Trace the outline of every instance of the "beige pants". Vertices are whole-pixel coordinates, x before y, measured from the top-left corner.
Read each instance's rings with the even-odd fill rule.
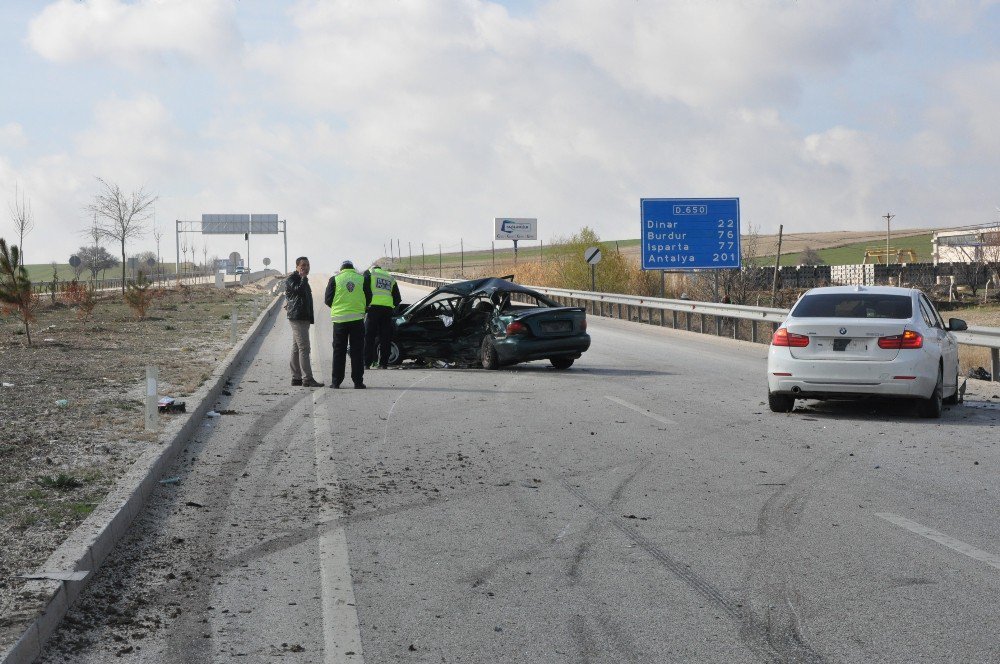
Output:
[[[291,326],[293,343],[292,344],[290,366],[293,380],[312,380],[313,376],[310,361],[310,340],[309,335],[310,325],[309,321],[297,320],[288,320]]]

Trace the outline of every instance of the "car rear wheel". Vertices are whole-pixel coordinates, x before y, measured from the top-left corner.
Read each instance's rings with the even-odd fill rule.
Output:
[[[943,390],[943,369],[939,368],[937,381],[931,396],[921,402],[918,408],[920,416],[926,418],[940,418],[943,410],[943,400],[942,396]]]
[[[549,360],[551,364],[555,369],[560,370],[564,370],[570,368],[574,362],[574,358],[550,358]]]
[[[396,366],[402,363],[404,356],[403,349],[394,341],[390,342],[388,359],[387,364],[392,366]]]
[[[950,396],[943,399],[943,403],[946,405],[957,405],[959,402],[959,375],[956,369],[955,384],[955,388],[954,393]]]
[[[768,392],[768,404],[771,411],[781,413],[791,412],[794,407],[794,398],[788,395],[778,394]]]
[[[480,351],[481,363],[484,369],[491,370],[499,369],[500,365],[496,349],[490,336],[486,335],[483,340]]]

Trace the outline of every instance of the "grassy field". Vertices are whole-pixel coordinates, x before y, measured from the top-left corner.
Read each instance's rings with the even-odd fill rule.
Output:
[[[814,247],[825,264],[834,265],[861,264],[864,259],[865,250],[885,246],[876,241],[848,242],[838,246],[836,241],[817,237]],[[495,254],[488,250],[465,251],[464,260],[461,253],[444,253],[440,255],[440,269],[442,273],[458,269],[463,263],[467,269],[492,266]],[[929,262],[931,258],[931,232],[892,240],[892,247],[900,249],[913,249],[917,255],[917,262]],[[394,262],[396,269],[434,274],[439,270],[439,254],[427,254],[422,261],[419,254],[413,256],[412,261],[407,254]],[[520,263],[539,262],[547,256],[564,254],[567,250],[564,245],[547,244],[540,248],[537,242],[530,245],[519,247],[518,258]],[[616,249],[639,260],[640,239],[632,239],[601,241],[605,251]],[[498,243],[495,253],[496,266],[513,262],[513,249],[509,242]],[[801,256],[801,251],[783,253],[780,265],[797,265]],[[760,244],[772,250],[777,237],[761,236]],[[763,263],[774,263],[774,254],[762,256]],[[797,243],[800,247],[803,241],[799,239]]]
[[[864,260],[865,250],[871,248],[879,248],[878,243],[868,242],[857,242],[842,246],[816,250],[816,252],[827,265],[844,265],[861,264]],[[910,236],[897,241],[891,241],[891,247],[901,249],[913,249],[917,255],[917,262],[930,262],[932,257],[932,234],[928,233],[923,235]],[[782,254],[781,265],[798,265],[802,252]],[[764,257],[764,261],[773,263],[774,255]]]
[[[52,279],[53,269],[52,264],[29,264],[25,266],[32,282],[47,282]],[[69,281],[75,278],[73,268],[68,264],[57,264],[58,277],[60,281]],[[98,279],[108,279],[121,278],[121,265],[98,274]],[[160,269],[162,274],[175,274],[175,263],[162,263]],[[89,280],[90,272],[85,270],[81,276],[81,280]],[[131,271],[126,271],[131,276]]]

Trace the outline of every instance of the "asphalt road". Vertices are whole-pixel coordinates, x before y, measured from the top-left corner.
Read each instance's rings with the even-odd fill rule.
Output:
[[[999,662],[1000,532],[997,519],[1000,409],[980,402],[949,409],[940,421],[920,420],[903,405],[814,404],[782,416],[766,410],[765,347],[591,317],[592,349],[568,372],[555,371],[542,362],[497,371],[417,368],[367,372],[368,391],[290,388],[288,381],[289,326],[279,318],[220,403],[221,417],[207,420],[169,475],[180,481],[160,486],[130,534],[98,575],[47,650],[44,662],[658,662]],[[319,320],[313,352],[318,380],[330,381],[330,326],[320,299],[325,279],[313,278]],[[408,301],[423,291],[404,286]]]

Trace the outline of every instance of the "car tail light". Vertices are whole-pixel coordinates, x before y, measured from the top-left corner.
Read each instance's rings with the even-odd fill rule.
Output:
[[[586,319],[583,319],[581,323],[581,330],[582,332],[586,332],[587,328],[587,323]]]
[[[530,333],[529,328],[523,323],[519,321],[513,321],[506,326],[506,333],[508,336],[521,334],[525,335]]]
[[[883,337],[879,337],[878,346],[883,349],[917,349],[922,348],[923,342],[923,336],[918,332],[911,330],[905,330],[903,334]]]
[[[809,337],[804,335],[789,333],[786,328],[779,328],[774,334],[772,338],[772,345],[784,347],[795,347],[797,348],[809,346]]]

